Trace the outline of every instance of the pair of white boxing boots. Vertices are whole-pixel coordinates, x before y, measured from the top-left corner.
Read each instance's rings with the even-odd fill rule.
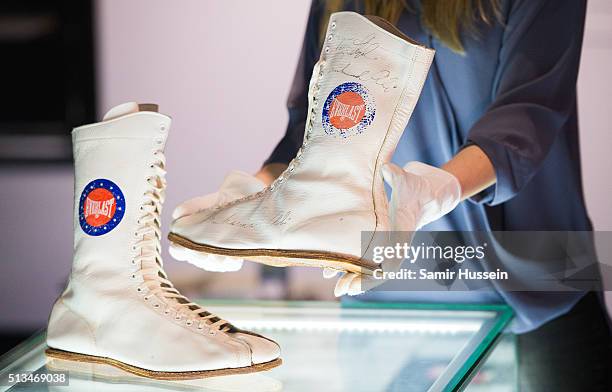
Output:
[[[433,58],[433,51],[415,43],[382,19],[346,12],[331,15],[321,55],[310,82],[308,115],[303,146],[283,174],[268,187],[251,180],[248,175],[232,174],[218,194],[190,201],[179,208],[171,229],[172,255],[206,268],[211,253],[222,270],[236,269],[243,258],[275,266],[299,265],[323,267],[360,279],[381,266],[364,257],[361,232],[384,232],[394,227],[384,188],[382,167],[389,161],[414,108]],[[170,128],[170,118],[157,112],[156,106],[130,103],[113,108],[101,122],[76,128],[73,132],[75,173],[74,260],[68,286],[53,307],[47,332],[48,356],[70,360],[109,364],[142,376],[163,379],[184,379],[267,370],[281,364],[279,345],[264,337],[238,328],[183,297],[162,271],[160,218],[166,184],[164,148]]]

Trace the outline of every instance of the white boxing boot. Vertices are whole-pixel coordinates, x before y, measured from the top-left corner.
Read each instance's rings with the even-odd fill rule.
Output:
[[[374,233],[390,230],[387,202],[381,168],[384,163],[389,162],[415,106],[434,56],[434,51],[415,43],[386,21],[377,17],[364,17],[352,12],[340,12],[331,15],[320,59],[314,69],[309,88],[309,111],[303,145],[285,172],[263,191],[220,207],[180,218],[173,222],[169,238],[172,242],[197,251],[248,259],[275,266],[295,265],[324,267],[370,275],[379,265],[362,256],[361,233],[366,231],[373,240]],[[365,239],[365,250],[371,240]]]
[[[54,305],[47,330],[48,356],[66,360],[108,364],[142,376],[160,379],[187,379],[267,370],[280,364],[280,350],[276,343],[259,335],[240,330],[185,298],[173,286],[162,269],[160,216],[166,182],[164,148],[170,125],[170,118],[156,112],[156,106],[128,103],[112,109],[102,122],[76,128],[73,132],[74,159],[75,167],[74,259],[68,286]]]

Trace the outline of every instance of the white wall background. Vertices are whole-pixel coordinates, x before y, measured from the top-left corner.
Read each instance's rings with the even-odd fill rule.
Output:
[[[284,104],[297,60],[308,8],[309,0],[289,1],[280,0],[260,1],[225,0],[221,1],[188,0],[177,3],[169,0],[157,1],[136,0],[118,1],[107,0],[98,2],[100,107],[105,109],[126,100],[159,102],[161,111],[173,116],[173,127],[166,151],[169,164],[168,206],[173,206],[186,197],[214,191],[226,172],[236,168],[252,172],[257,169],[283,133],[287,118]]]
[[[589,0],[588,5],[584,43],[578,86],[579,112],[583,181],[588,210],[596,230],[604,231],[612,231],[612,107],[610,96],[612,89],[612,77],[610,73],[612,66],[612,2],[608,0]]]
[[[297,59],[310,0],[264,0],[254,1],[232,0],[97,0],[98,65],[101,113],[117,103],[131,100],[159,103],[162,112],[170,114],[174,120],[167,148],[169,189],[164,217],[168,223],[172,207],[189,197],[214,191],[228,170],[237,169],[254,172],[283,133],[287,118],[284,104]],[[0,248],[2,252],[0,276],[0,329],[37,327],[45,325],[50,306],[62,287],[71,262],[72,172],[71,168],[50,167],[46,168],[0,168]],[[608,94],[612,89],[612,31],[611,27],[612,3],[607,0],[590,0],[579,88],[584,181],[588,208],[597,230],[612,230],[611,182],[612,164],[610,127],[612,116]],[[222,287],[224,279],[242,279],[244,296],[256,285],[247,272],[229,275],[198,273],[194,268],[176,263],[166,257],[167,268],[183,287],[205,284]]]
[[[583,182],[587,207],[595,229],[601,231],[612,231],[612,154],[610,150],[612,146],[612,107],[609,94],[612,89],[612,77],[609,72],[612,67],[612,2],[608,0],[589,0],[588,5],[583,51],[578,85],[579,113]],[[604,259],[601,255],[610,255],[610,244],[598,243],[600,262],[612,265],[612,260]],[[609,311],[612,315],[612,291],[606,291],[606,297]],[[611,286],[606,290],[612,290]]]

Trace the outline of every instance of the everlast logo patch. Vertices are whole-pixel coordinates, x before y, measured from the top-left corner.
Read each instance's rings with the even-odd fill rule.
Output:
[[[353,135],[363,133],[374,120],[375,112],[375,107],[373,99],[363,85],[353,82],[348,82],[337,86],[329,95],[323,107],[322,114],[322,125],[325,132],[330,135],[339,136],[346,138]]]
[[[104,179],[97,179],[86,185],[81,195],[79,202],[79,222],[81,227],[85,233],[94,236],[99,236],[107,233],[116,227],[120,222],[125,212],[125,200],[123,194],[120,189],[114,182]]]

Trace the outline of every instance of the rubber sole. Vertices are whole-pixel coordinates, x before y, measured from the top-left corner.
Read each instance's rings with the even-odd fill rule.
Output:
[[[274,368],[282,364],[282,359],[278,358],[272,361],[260,364],[256,364],[246,367],[196,371],[173,372],[161,371],[154,371],[138,367],[110,358],[81,354],[52,348],[48,348],[45,352],[48,357],[65,360],[80,362],[110,365],[135,375],[148,378],[162,380],[190,380],[222,376],[244,374],[266,371]]]
[[[168,238],[171,242],[185,248],[199,252],[237,258],[244,259],[275,267],[300,266],[324,268],[329,268],[361,274],[373,274],[372,266],[367,264],[359,258],[348,255],[336,253],[320,251],[293,250],[273,249],[234,249],[218,247],[210,245],[196,243],[177,234],[173,233],[169,233]]]

